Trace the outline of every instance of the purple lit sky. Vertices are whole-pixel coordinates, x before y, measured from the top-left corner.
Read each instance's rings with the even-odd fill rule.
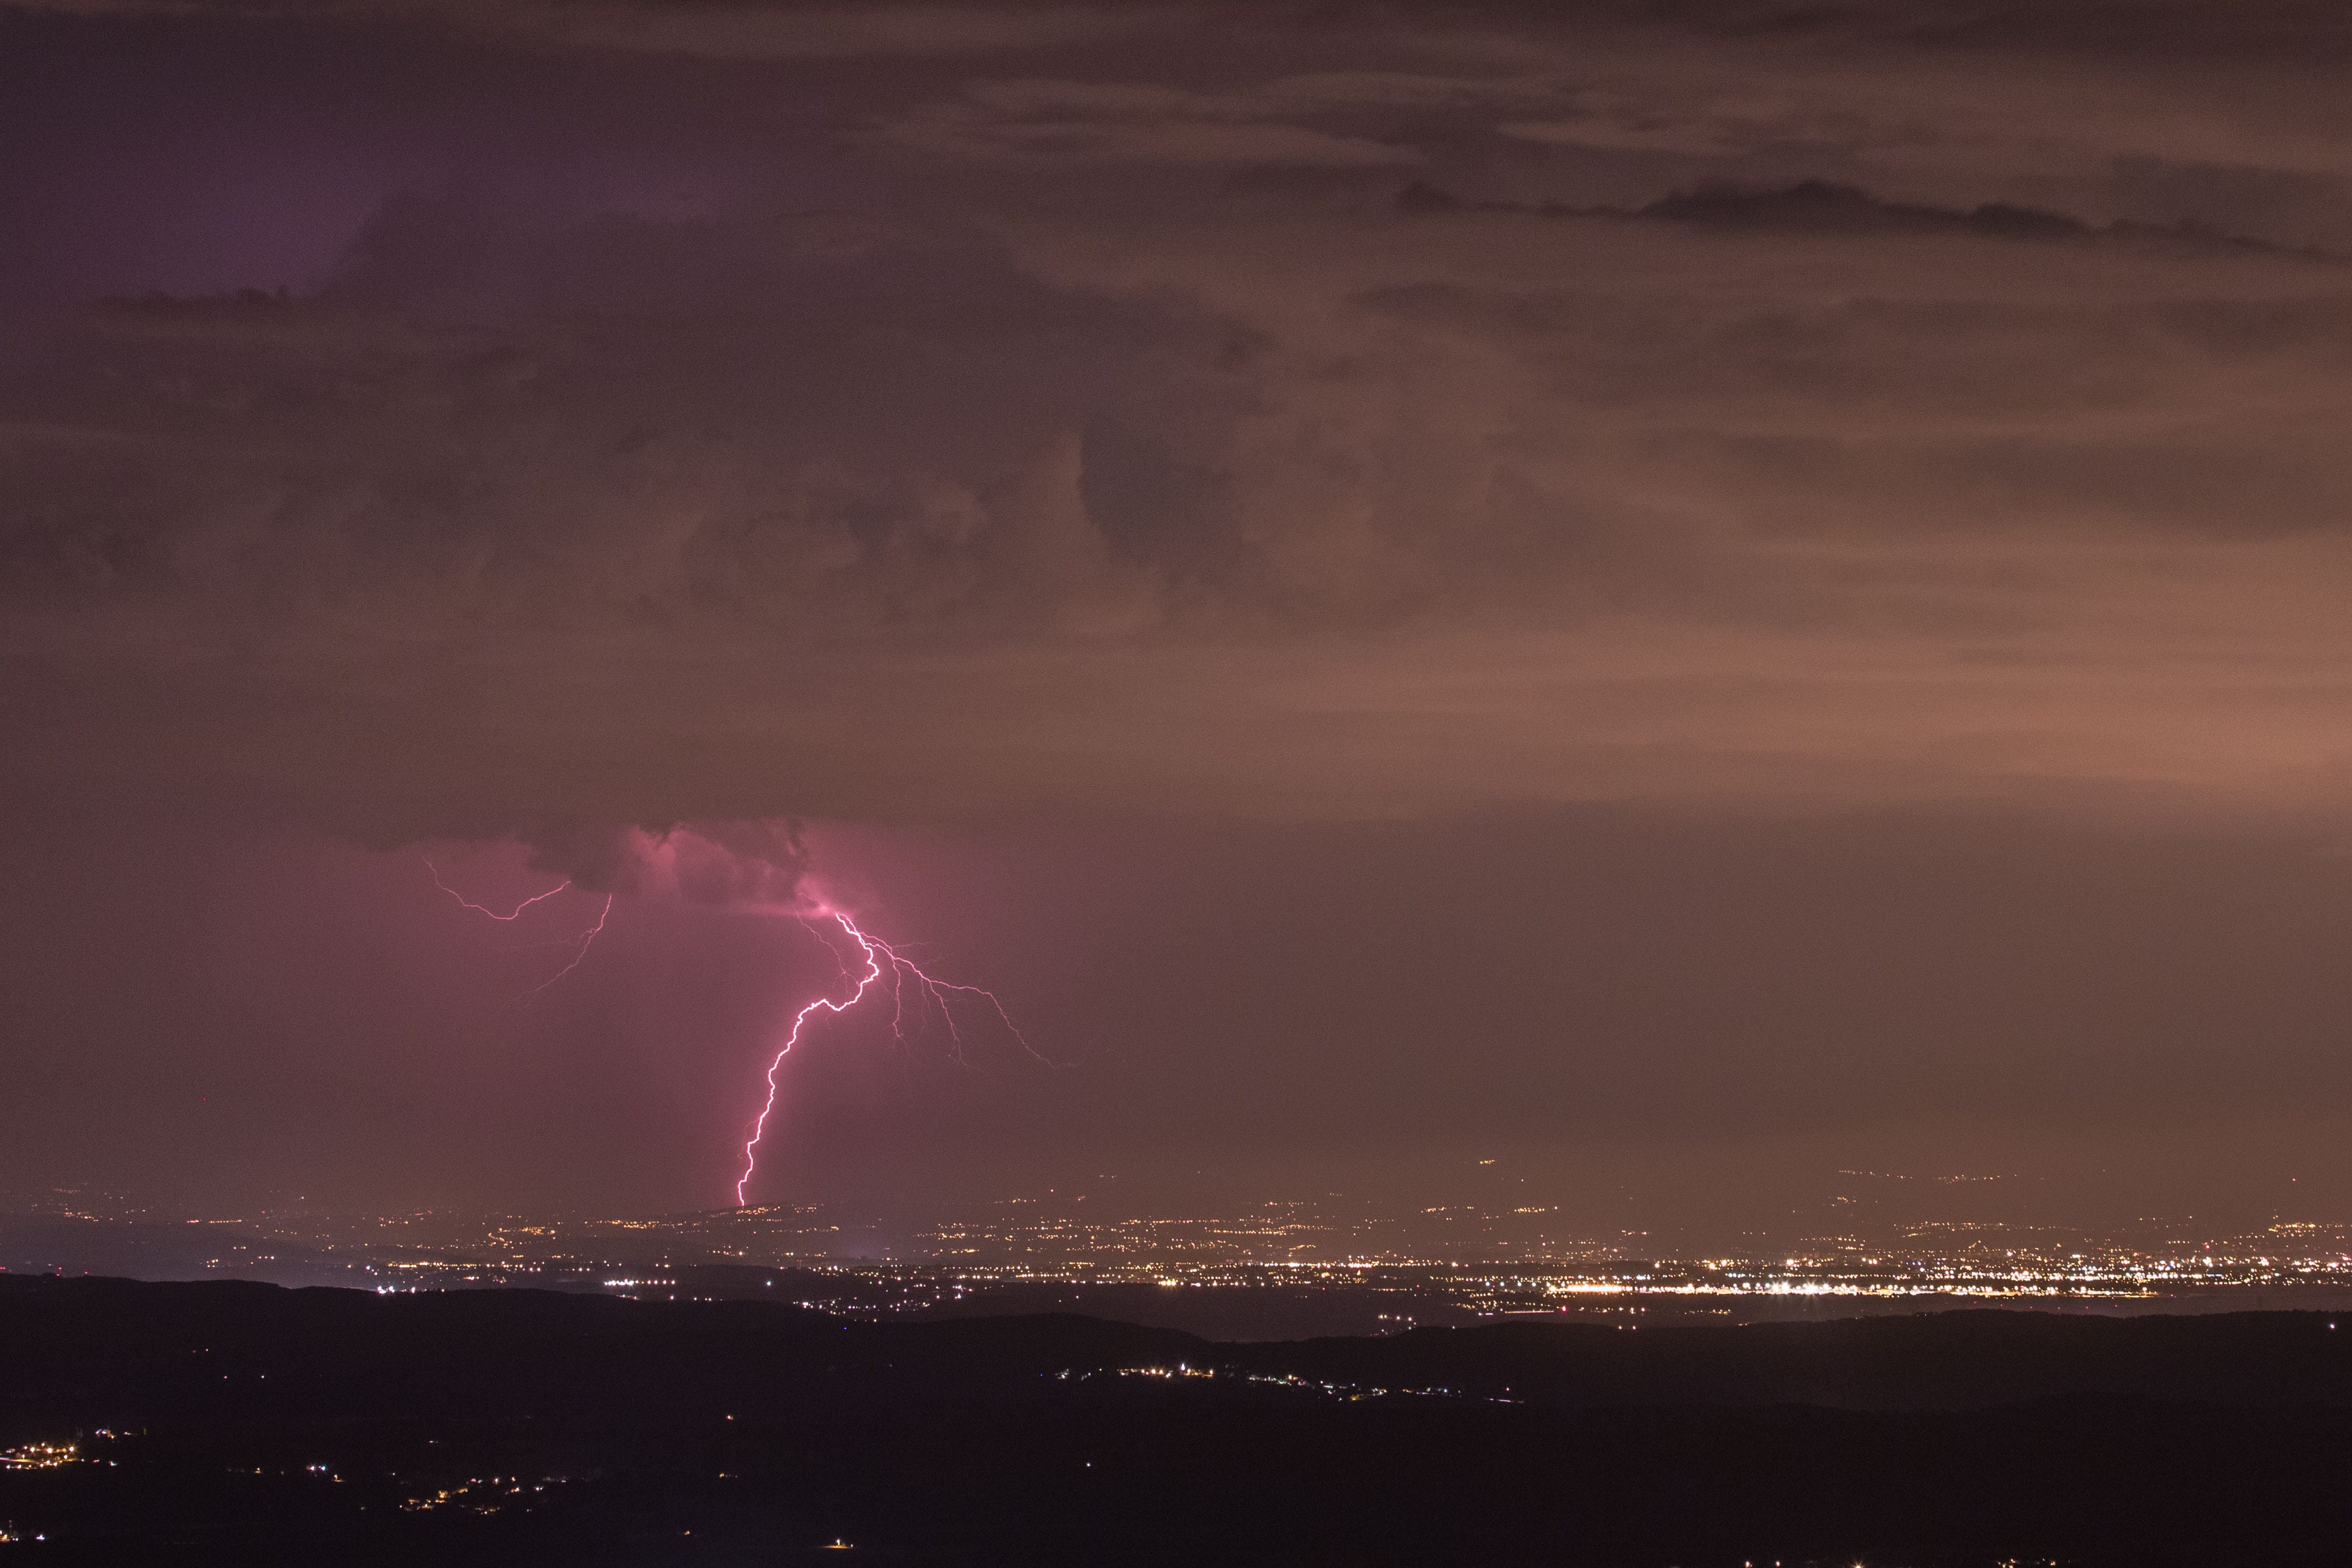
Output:
[[[0,1189],[89,1184],[152,1202],[689,1208],[724,1203],[781,1023],[839,974],[776,897],[832,898],[950,980],[990,987],[1055,1063],[891,1046],[873,1019],[826,1027],[789,1067],[757,1197],[948,1201],[1120,1176],[1181,1202],[1337,1190],[1411,1197],[1494,1157],[1574,1212],[1738,1230],[1854,1168],[2011,1176],[2042,1215],[2352,1218],[2352,444],[2343,438],[2352,373],[2352,20],[2296,0],[1197,5],[0,1]],[[618,850],[680,824],[735,849],[727,888],[675,893]],[[471,915],[433,885],[424,854],[488,902],[578,883],[509,925]],[[518,1006],[555,968],[611,893],[611,923],[577,971]]]

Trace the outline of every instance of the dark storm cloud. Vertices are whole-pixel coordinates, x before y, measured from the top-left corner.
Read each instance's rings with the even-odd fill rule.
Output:
[[[1832,802],[2093,795],[2332,810],[2342,766],[2327,721],[2352,662],[2333,607],[2352,576],[2352,466],[2332,433],[2352,354],[2352,287],[2310,250],[2352,240],[2338,168],[2352,120],[2325,85],[2327,19],[2291,5],[2242,11],[2203,83],[2184,71],[2206,22],[2144,7],[1459,7],[1305,10],[383,5],[305,8],[88,4],[13,8],[79,39],[215,24],[237,51],[366,31],[383,83],[474,48],[560,85],[482,113],[540,150],[524,172],[390,184],[325,267],[286,289],[85,300],[7,388],[1,572],[12,720],[47,737],[26,783],[256,791],[374,838],[537,821],[1159,810],[1355,816],[1611,799]],[[659,57],[563,169],[562,80]],[[824,171],[815,208],[775,171]]]
[[[2067,214],[2001,203],[1985,203],[1969,210],[1884,200],[1856,187],[1813,180],[1773,190],[1709,185],[1665,196],[1637,209],[1496,202],[1465,203],[1444,191],[1416,180],[1397,195],[1400,211],[1436,214],[1465,210],[1527,214],[1563,219],[1628,220],[1685,224],[1730,232],[1860,235],[1933,235],[2051,243],[2123,243],[2165,247],[2197,255],[2260,255],[2344,265],[2347,259],[2313,247],[2285,246],[2186,222],[2162,226],[2127,221],[2093,226]]]
[[[637,0],[10,0],[10,9],[94,19],[208,19],[231,23],[302,22],[317,26],[435,27],[542,47],[757,60],[840,59],[877,54],[949,55],[1038,47],[1133,33],[1168,20],[1171,8],[1059,4],[991,6],[940,4],[766,4],[703,0],[665,5]]]

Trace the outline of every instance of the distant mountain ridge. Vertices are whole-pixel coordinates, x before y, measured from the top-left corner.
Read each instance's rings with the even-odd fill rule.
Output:
[[[543,1407],[591,1373],[633,1386],[654,1365],[672,1399],[701,1388],[730,1396],[782,1367],[804,1363],[830,1375],[887,1377],[912,1368],[940,1381],[979,1385],[1064,1373],[1166,1366],[1568,1405],[1807,1405],[1861,1410],[1958,1410],[2081,1395],[2248,1405],[2352,1406],[2352,1338],[2330,1313],[2288,1312],[2111,1318],[1973,1310],[1801,1323],[1621,1328],[1579,1322],[1422,1328],[1393,1336],[1232,1344],[1069,1313],[861,1322],[768,1301],[648,1301],[523,1290],[404,1294],[224,1281],[184,1284],[0,1276],[0,1410],[69,1391],[98,1393],[165,1411],[243,1407],[324,1410],[342,1402],[526,1398]],[[466,1369],[439,1392],[417,1366]]]

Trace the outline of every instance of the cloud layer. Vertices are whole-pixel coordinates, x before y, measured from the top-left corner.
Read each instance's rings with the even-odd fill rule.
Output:
[[[1819,806],[1970,799],[2332,814],[2342,806],[2351,465],[2337,436],[2352,343],[2346,113],[2322,88],[2341,29],[2305,7],[2245,8],[2208,45],[2205,13],[1892,5],[1820,17],[1740,5],[1592,12],[1572,25],[1517,6],[1373,7],[1356,16],[1007,9],[554,7],[273,7],[14,6],[12,26],[55,49],[162,28],[251,63],[362,25],[386,43],[350,97],[382,145],[364,218],[303,272],[200,293],[114,287],[52,319],[0,402],[0,643],[19,789],[247,795],[378,838],[579,821],[1167,813],[1347,819],[1608,800]],[[515,102],[443,102],[478,154],[453,165],[396,100],[436,61],[488,50]],[[646,53],[671,60],[592,113],[586,85]]]

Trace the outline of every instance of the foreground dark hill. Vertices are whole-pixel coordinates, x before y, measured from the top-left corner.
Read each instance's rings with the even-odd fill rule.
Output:
[[[2352,1515],[2352,1335],[2313,1313],[2109,1320],[1974,1312],[1828,1323],[1632,1330],[1518,1323],[1369,1339],[1240,1345],[1068,1316],[865,1324],[760,1302],[646,1303],[526,1291],[390,1296],[246,1285],[0,1279],[0,1447],[83,1437],[74,1463],[0,1472],[0,1557],[43,1561],[790,1563],[851,1550],[879,1563],[2281,1563],[2340,1562]]]

